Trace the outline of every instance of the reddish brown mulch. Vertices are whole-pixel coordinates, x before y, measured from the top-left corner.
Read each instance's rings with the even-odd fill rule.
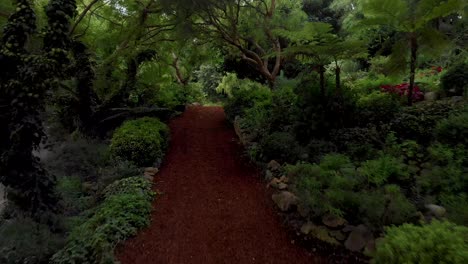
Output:
[[[298,264],[326,262],[317,257],[312,256],[299,246],[294,244],[274,211],[264,185],[255,169],[246,165],[240,158],[242,153],[232,129],[227,126],[222,108],[216,107],[190,107],[184,114],[171,122],[172,137],[171,146],[161,171],[156,178],[156,189],[163,193],[155,202],[151,226],[117,248],[117,256],[122,264],[145,263],[178,264],[190,264],[257,263],[261,264],[286,263]]]

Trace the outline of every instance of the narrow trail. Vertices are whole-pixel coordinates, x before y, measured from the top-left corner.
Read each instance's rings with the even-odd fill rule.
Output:
[[[117,248],[117,257],[122,264],[217,264],[242,263],[277,264],[290,263],[295,264],[324,262],[316,259],[299,246],[292,244],[286,230],[281,224],[280,219],[275,213],[265,189],[256,169],[248,166],[241,159],[241,149],[237,142],[235,133],[226,125],[224,111],[218,107],[190,107],[184,114],[171,122],[172,137],[171,146],[162,169],[156,178],[156,189],[163,193],[155,202],[151,226]]]

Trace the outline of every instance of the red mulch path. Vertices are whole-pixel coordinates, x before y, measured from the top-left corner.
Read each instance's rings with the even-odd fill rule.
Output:
[[[257,170],[248,166],[246,162],[241,160],[242,149],[237,142],[235,133],[226,123],[223,109],[219,107],[190,107],[183,115],[173,120],[170,125],[172,133],[171,146],[161,171],[156,178],[156,189],[163,193],[155,202],[151,226],[116,249],[117,257],[122,264],[158,263],[165,264],[190,264],[257,263],[261,264],[286,263],[296,264],[325,262],[316,257],[312,256],[299,246],[292,243],[287,231],[276,214]]]

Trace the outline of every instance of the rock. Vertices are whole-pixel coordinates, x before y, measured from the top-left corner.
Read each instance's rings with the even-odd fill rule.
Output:
[[[333,237],[340,241],[344,241],[346,239],[346,235],[342,232],[338,230],[333,230],[329,231],[329,234]]]
[[[145,179],[151,182],[155,181],[154,180],[154,177],[152,176],[146,175],[145,173],[144,177]]]
[[[463,99],[463,96],[454,96],[451,98],[452,102],[456,102],[455,103],[463,101],[464,97]]]
[[[289,182],[289,178],[286,176],[281,176],[281,178],[279,180],[284,183],[288,183]]]
[[[306,235],[310,233],[315,227],[315,225],[310,221],[302,225],[301,229],[301,233]]]
[[[159,169],[154,167],[149,167],[145,169],[144,173],[145,175],[154,176],[159,172]]]
[[[446,209],[444,207],[433,204],[426,204],[425,207],[428,211],[429,214],[438,218],[440,218],[444,217],[446,213]]]
[[[268,163],[267,167],[270,171],[275,172],[279,171],[281,168],[281,166],[277,161],[273,160]]]
[[[197,102],[195,102],[190,105],[194,106],[201,106],[201,104]]]
[[[286,211],[290,210],[293,206],[297,206],[298,202],[299,202],[299,198],[292,193],[287,191],[282,191],[282,192],[275,194],[272,195],[272,199],[281,211]]]
[[[346,220],[340,217],[335,216],[328,214],[329,215],[325,215],[322,219],[323,224],[324,224],[329,227],[336,228],[342,226],[346,224]]]
[[[427,101],[433,101],[437,100],[438,96],[439,95],[435,92],[428,92],[424,94],[424,100]]]
[[[288,187],[288,185],[284,183],[280,182],[278,186],[278,189],[281,190],[286,190]]]
[[[265,180],[270,181],[272,180],[274,176],[273,177],[273,173],[269,170],[266,170],[265,176]]]
[[[331,244],[339,245],[340,243],[334,238],[329,235],[329,229],[324,226],[314,226],[316,227],[312,228],[310,235],[322,241],[327,242]]]
[[[309,158],[309,154],[305,153],[303,154],[301,154],[299,158],[304,161],[307,161]]]
[[[343,232],[348,233],[356,229],[358,227],[350,225],[346,225],[342,230]]]
[[[275,178],[273,178],[267,186],[267,187],[271,187],[277,189],[279,189],[279,186],[281,182],[280,183],[279,179]]]
[[[359,225],[359,226],[354,228],[354,231],[353,229],[345,242],[345,246],[348,250],[357,252],[361,252],[365,247],[368,243],[370,241],[374,239],[372,234],[369,229],[363,225]]]

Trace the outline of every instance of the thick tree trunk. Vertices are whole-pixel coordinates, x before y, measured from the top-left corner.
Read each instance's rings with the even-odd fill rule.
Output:
[[[413,94],[415,83],[415,75],[417,63],[417,59],[418,45],[417,38],[413,33],[411,36],[410,42],[411,48],[410,69],[410,82],[408,94],[408,104],[410,107],[413,103]]]

